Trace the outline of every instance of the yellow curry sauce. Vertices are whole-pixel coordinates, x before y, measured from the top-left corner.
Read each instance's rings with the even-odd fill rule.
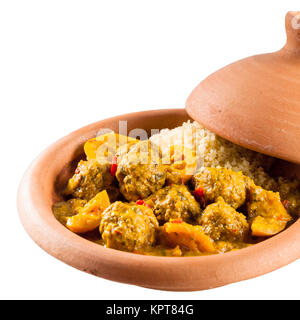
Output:
[[[54,205],[53,209],[55,217],[70,230],[94,242],[109,248],[147,255],[172,256],[189,256],[213,254],[231,251],[249,246],[276,234],[283,230],[297,218],[288,208],[288,199],[281,199],[279,193],[266,190],[256,185],[253,180],[239,172],[220,167],[216,168],[197,168],[195,156],[192,151],[182,147],[182,158],[175,153],[179,146],[171,146],[168,153],[170,162],[166,161],[166,154],[162,155],[160,149],[148,140],[142,141],[111,133],[86,141],[84,148],[87,159],[79,162],[63,193],[65,200]]]

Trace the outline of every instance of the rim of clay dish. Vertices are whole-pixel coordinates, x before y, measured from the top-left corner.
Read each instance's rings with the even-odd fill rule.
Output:
[[[185,122],[188,118],[184,109],[161,110],[140,112],[119,116],[94,123],[82,128],[59,140],[46,149],[30,166],[26,172],[19,187],[18,196],[18,210],[21,221],[31,238],[44,250],[58,259],[82,271],[111,280],[155,289],[179,291],[187,291],[208,289],[251,278],[270,272],[300,258],[300,221],[296,222],[286,230],[274,237],[253,246],[224,254],[194,257],[168,257],[146,256],[109,249],[91,242],[73,233],[60,224],[55,218],[52,212],[54,185],[56,179],[63,166],[71,160],[75,149],[82,145],[84,141],[94,136],[99,128],[114,124],[119,120],[129,120],[142,125],[160,123],[161,128],[166,127],[174,127],[180,125],[180,119]]]

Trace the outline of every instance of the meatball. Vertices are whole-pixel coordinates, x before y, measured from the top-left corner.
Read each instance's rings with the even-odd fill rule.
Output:
[[[205,199],[209,202],[215,202],[217,198],[221,196],[224,200],[224,201],[235,209],[236,209],[243,205],[246,199],[246,188],[247,180],[245,176],[240,172],[235,172],[231,170],[224,168],[202,168],[200,172],[196,173],[193,177],[193,182],[195,186],[195,189],[202,188],[203,190]]]
[[[207,206],[203,212],[201,219],[200,225],[204,228],[205,233],[209,235],[213,239],[217,241],[219,240],[224,241],[244,241],[250,227],[249,226],[245,216],[234,209],[229,205],[224,202],[223,198],[219,197],[217,200],[217,202]]]
[[[101,191],[105,189],[112,184],[114,177],[110,173],[110,163],[107,161],[99,162],[94,159],[86,161],[80,161],[78,165],[74,175],[68,182],[67,187],[63,194],[70,195],[82,199],[89,200],[95,196]]]
[[[162,224],[172,219],[177,219],[181,218],[183,221],[192,223],[197,221],[200,216],[201,212],[200,204],[194,198],[185,185],[172,185],[161,189],[151,196],[145,200],[147,204],[151,207],[159,222]]]
[[[117,179],[119,183],[120,190],[124,197],[129,201],[135,201],[139,199],[144,199],[164,186],[166,177],[166,169],[161,163],[159,149],[148,141],[143,141],[132,147],[129,152],[122,157],[118,163],[118,168],[116,174]]]
[[[156,228],[158,227],[158,222],[151,209],[146,206],[142,205],[129,204],[118,201],[113,204],[103,212],[100,228],[101,235],[106,247],[126,251],[133,252],[152,245],[155,241]]]
[[[252,235],[255,236],[270,236],[274,235],[283,230],[286,226],[287,222],[292,219],[285,209],[281,202],[279,193],[275,193],[271,191],[268,191],[256,185],[252,184],[249,188],[249,201],[247,202],[247,206],[248,216],[250,220]]]

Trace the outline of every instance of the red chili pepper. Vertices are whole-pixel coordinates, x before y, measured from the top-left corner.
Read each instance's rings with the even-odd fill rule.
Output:
[[[194,192],[194,195],[195,197],[200,203],[202,207],[206,207],[206,202],[204,194],[204,190],[203,187],[201,187],[197,188]]]
[[[118,230],[115,230],[115,233],[121,235],[122,235],[122,232]]]
[[[145,202],[145,201],[141,199],[136,201],[136,205],[143,205],[151,209],[152,209],[150,205]]]
[[[204,191],[202,187],[200,187],[196,189],[194,193],[196,194],[194,195],[200,198],[204,196]]]
[[[80,173],[80,169],[77,167],[75,171],[75,174],[79,174]]]
[[[173,223],[178,224],[183,223],[183,221],[180,217],[179,219],[175,219],[170,222]]]
[[[110,172],[112,176],[115,176],[117,169],[118,165],[117,164],[117,157],[114,156],[111,163],[111,167]]]

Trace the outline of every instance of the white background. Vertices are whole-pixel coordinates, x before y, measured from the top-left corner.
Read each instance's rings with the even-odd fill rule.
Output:
[[[0,261],[0,298],[51,298],[128,299],[189,299],[300,298],[300,261],[258,278],[203,292],[181,293],[157,291],[107,281],[76,270],[51,257],[38,247],[26,234],[19,221],[16,208],[16,195],[19,182],[28,165],[42,150],[57,139],[82,126],[95,121],[123,113],[151,109],[184,107],[187,96],[200,80],[224,65],[249,55],[277,50],[285,43],[284,18],[286,11],[299,9],[299,1],[182,1],[171,0],[131,1],[12,1],[0,1],[0,66],[1,154]]]

